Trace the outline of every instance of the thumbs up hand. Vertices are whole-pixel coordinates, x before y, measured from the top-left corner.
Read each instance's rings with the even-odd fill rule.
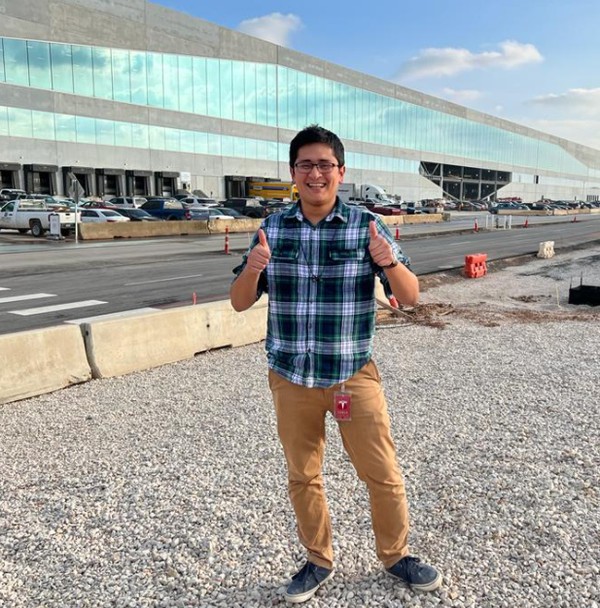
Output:
[[[388,266],[394,262],[395,256],[392,248],[389,242],[385,238],[378,234],[375,220],[369,223],[369,232],[370,236],[369,249],[370,255],[377,266],[384,267]]]
[[[250,252],[247,259],[247,268],[256,273],[259,274],[265,269],[269,262],[271,257],[271,253],[264,230],[259,229],[257,233],[259,242],[255,246]]]

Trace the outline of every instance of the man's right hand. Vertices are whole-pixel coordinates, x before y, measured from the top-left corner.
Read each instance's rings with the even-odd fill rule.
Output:
[[[246,266],[248,270],[256,274],[260,274],[265,269],[269,262],[271,257],[271,253],[264,230],[259,229],[257,233],[259,242],[251,251],[248,255]]]

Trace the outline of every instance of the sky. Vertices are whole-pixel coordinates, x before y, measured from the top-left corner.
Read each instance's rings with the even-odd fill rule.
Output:
[[[196,0],[153,0],[159,4],[194,16],[363,73],[583,144],[600,149],[600,0],[429,0],[425,2],[402,0],[377,0],[369,2],[324,0],[311,2],[224,0],[209,3]]]

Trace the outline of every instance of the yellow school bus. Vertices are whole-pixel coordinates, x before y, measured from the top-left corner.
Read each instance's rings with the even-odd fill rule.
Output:
[[[265,199],[272,199],[297,201],[299,197],[298,191],[296,187],[292,182],[274,181],[249,181],[247,184],[248,197],[261,197]]]

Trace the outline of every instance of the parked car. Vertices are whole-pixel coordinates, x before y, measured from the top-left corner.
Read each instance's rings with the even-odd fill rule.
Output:
[[[16,199],[20,194],[26,199],[27,195],[25,191],[20,189],[8,188],[4,188],[0,190],[0,201],[8,201]]]
[[[100,209],[115,208],[116,206],[111,203],[107,201],[100,202],[93,200],[84,200],[80,202],[79,208],[84,209],[94,209],[98,208]]]
[[[86,223],[105,223],[130,222],[129,218],[122,216],[115,210],[104,208],[88,208],[90,207],[81,209],[80,214],[81,222]]]
[[[178,198],[181,202],[188,206],[194,206],[211,207],[218,206],[218,202],[214,199],[208,198],[202,198],[194,196],[188,196],[186,197]]]
[[[118,207],[114,209],[118,213],[130,219],[130,221],[162,221],[161,219],[150,214],[146,211],[142,209],[125,207]]]
[[[116,206],[128,208],[140,208],[148,200],[144,197],[136,196],[122,196],[110,198],[108,202]]]
[[[171,221],[184,220],[207,220],[209,217],[208,208],[188,207],[178,199],[153,197],[142,205],[142,209],[154,216],[163,219]]]
[[[256,218],[262,218],[267,216],[266,208],[262,205],[260,200],[256,198],[242,198],[239,197],[235,198],[228,198],[223,204],[224,207],[235,209],[247,217]]]
[[[228,216],[231,218],[238,218],[247,219],[247,216],[245,216],[237,210],[220,206],[216,207],[213,207],[213,209],[218,211],[223,214]]]

